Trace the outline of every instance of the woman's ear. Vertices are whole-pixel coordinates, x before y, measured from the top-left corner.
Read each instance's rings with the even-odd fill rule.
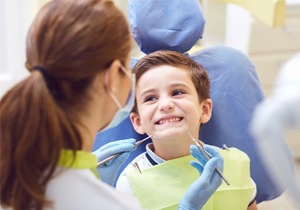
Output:
[[[131,113],[130,114],[130,119],[134,128],[137,133],[141,134],[145,134],[145,132],[141,124],[139,115],[137,113],[133,112]]]
[[[115,92],[117,88],[120,83],[120,75],[119,71],[121,64],[122,63],[118,60],[114,60],[111,64],[107,70],[106,74],[105,75],[105,84],[107,89],[114,93]]]
[[[212,100],[208,98],[209,99],[205,99],[201,104],[202,111],[202,115],[200,119],[200,123],[206,123],[210,120],[212,113],[212,106],[213,108]]]

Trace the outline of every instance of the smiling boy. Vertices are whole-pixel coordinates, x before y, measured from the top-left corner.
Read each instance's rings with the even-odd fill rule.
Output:
[[[130,118],[135,130],[141,134],[153,135],[152,142],[146,146],[146,152],[135,158],[132,162],[123,172],[117,182],[117,189],[133,194],[138,197],[144,208],[151,209],[175,209],[180,199],[181,194],[196,178],[195,170],[188,164],[191,159],[190,154],[190,147],[193,143],[188,132],[197,140],[201,124],[209,122],[212,112],[212,103],[209,92],[210,85],[207,73],[201,66],[183,54],[171,51],[157,51],[142,58],[135,66],[133,71],[136,75],[136,103]],[[225,186],[224,183],[202,209],[225,209],[238,210],[245,209],[252,210],[257,209],[255,200],[256,192],[255,183],[250,179],[249,164],[249,159],[246,154],[234,148],[230,152],[222,151],[216,148],[223,155],[225,175],[232,179],[233,186]],[[234,172],[230,169],[235,165],[241,166],[241,170]],[[221,202],[229,199],[233,201],[224,203]],[[238,188],[238,192],[232,188]],[[172,195],[166,197],[166,193]]]

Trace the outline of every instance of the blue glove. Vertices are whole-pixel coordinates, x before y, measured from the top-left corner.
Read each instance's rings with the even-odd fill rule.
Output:
[[[223,172],[223,159],[221,155],[216,151],[214,147],[208,145],[204,145],[204,149],[210,154],[212,158],[208,161],[205,157],[201,152],[197,146],[191,144],[190,149],[190,154],[200,162],[191,161],[191,165],[197,169],[201,175],[188,189],[184,196],[181,200],[178,207],[179,210],[200,210],[205,204],[221,184],[222,180],[218,173],[216,172],[215,168],[218,167]]]
[[[104,145],[97,150],[93,152],[97,157],[98,161],[101,161],[115,154],[120,152],[124,152],[124,153],[113,159],[100,166],[96,167],[101,180],[110,185],[113,186],[116,180],[116,177],[119,170],[122,165],[129,156],[131,151],[135,150],[136,146],[133,144],[137,141],[136,140],[132,138],[129,139],[121,140],[111,142]]]

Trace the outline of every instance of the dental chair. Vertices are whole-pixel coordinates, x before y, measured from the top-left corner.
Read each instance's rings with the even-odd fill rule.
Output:
[[[264,96],[256,72],[255,68],[247,56],[238,50],[224,46],[218,46],[202,49],[190,54],[188,52],[202,36],[204,31],[205,20],[202,14],[202,10],[198,0],[186,0],[174,1],[170,0],[158,1],[149,1],[129,0],[128,11],[132,35],[142,52],[146,54],[162,49],[178,51],[187,55],[204,67],[207,71],[209,75],[211,83],[211,97],[213,101],[213,111],[211,120],[207,123],[202,125],[199,135],[201,140],[205,143],[222,147],[224,143],[229,147],[235,147],[245,152],[249,157],[251,161],[251,175],[257,186],[257,203],[278,197],[285,189],[283,186],[279,187],[270,178],[263,164],[260,156],[256,148],[254,140],[249,131],[252,115],[257,104],[264,100]],[[111,141],[130,138],[134,138],[138,141],[146,136],[135,132],[128,117],[119,126],[98,134],[96,138],[93,150],[97,149],[101,146]],[[134,158],[141,153],[145,151],[145,146],[149,141],[144,143],[132,152],[121,170]],[[293,171],[293,161],[289,150],[283,139],[281,139],[284,150],[291,163],[287,168]],[[131,59],[131,68],[139,60],[135,58]]]

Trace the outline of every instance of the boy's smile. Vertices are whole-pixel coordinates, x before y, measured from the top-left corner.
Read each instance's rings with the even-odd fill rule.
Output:
[[[167,117],[162,119],[161,119],[155,124],[162,125],[167,123],[178,122],[182,120],[182,118],[180,117]]]
[[[156,130],[161,130],[171,128],[180,128],[186,124],[186,122],[182,120],[185,118],[181,117],[171,116],[166,116],[164,117],[163,117],[155,123],[154,128]]]

